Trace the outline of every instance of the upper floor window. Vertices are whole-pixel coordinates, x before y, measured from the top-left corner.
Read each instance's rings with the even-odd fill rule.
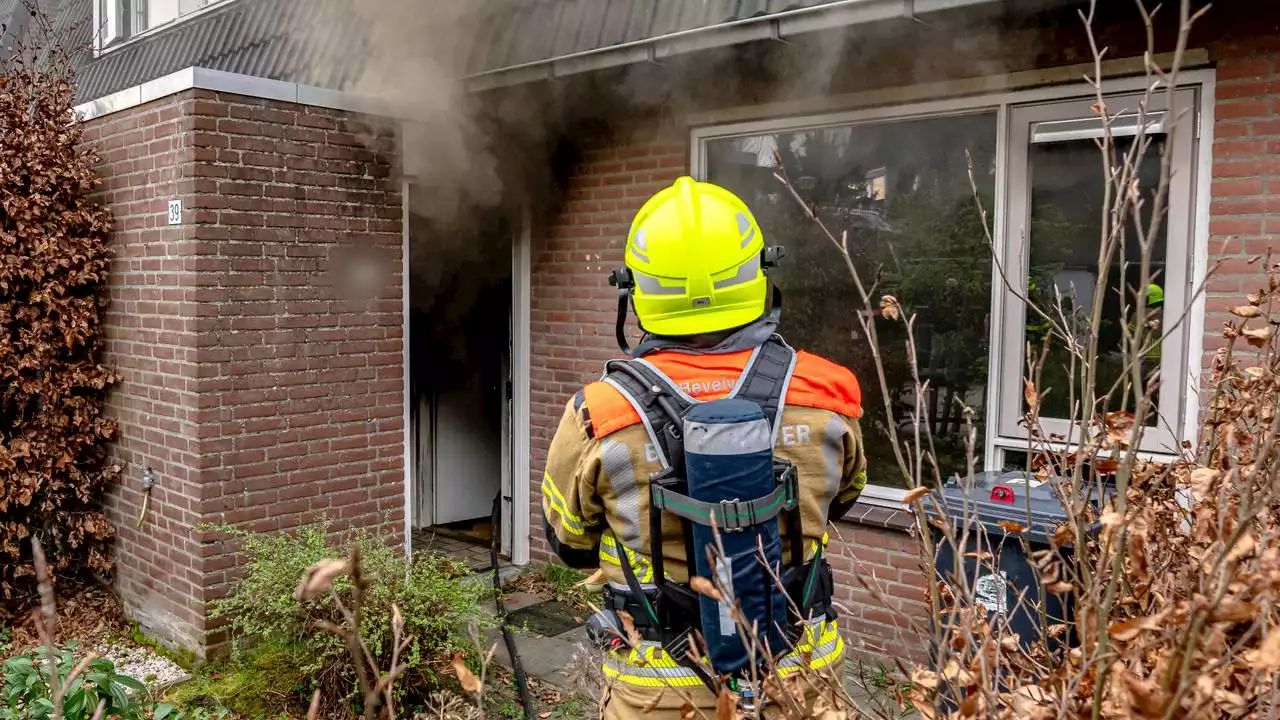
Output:
[[[94,0],[95,49],[101,50],[175,21],[210,6],[231,0]]]

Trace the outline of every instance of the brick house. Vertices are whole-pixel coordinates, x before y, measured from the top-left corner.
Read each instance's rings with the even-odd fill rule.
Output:
[[[1015,465],[1027,441],[1018,425],[1022,349],[1033,332],[1015,295],[1004,288],[973,209],[965,151],[994,224],[994,250],[1001,267],[1021,267],[1038,286],[1093,287],[1098,194],[1092,90],[1081,78],[1094,67],[1078,12],[1088,4],[1066,0],[748,0],[676,3],[651,0],[491,1],[456,77],[484,111],[539,125],[540,133],[504,132],[502,142],[544,162],[512,172],[493,210],[442,232],[421,206],[435,192],[405,148],[397,104],[370,100],[349,68],[307,53],[360,54],[357,29],[318,35],[293,32],[309,12],[342,12],[338,0],[60,0],[58,30],[94,49],[80,70],[86,138],[103,152],[104,198],[117,216],[108,361],[122,374],[109,403],[122,428],[116,451],[129,470],[109,502],[119,527],[117,589],[144,629],[165,641],[206,651],[226,640],[205,610],[235,579],[235,544],[206,524],[280,532],[327,516],[335,530],[375,527],[408,547],[419,532],[485,518],[495,492],[504,497],[503,549],[516,564],[548,559],[539,521],[541,465],[565,399],[614,355],[612,295],[603,278],[619,260],[630,216],[652,191],[685,173],[731,186],[753,205],[770,240],[787,245],[791,262],[776,274],[788,297],[783,329],[790,342],[846,362],[865,379],[873,483],[855,509],[835,523],[833,563],[853,647],[872,659],[922,657],[923,576],[900,500],[904,492],[881,439],[888,421],[856,328],[853,292],[830,248],[797,215],[770,175],[774,152],[870,267],[884,266],[899,298],[921,316],[921,366],[935,389],[926,402],[947,471],[963,463],[959,402],[975,409],[978,459],[990,470]],[[1277,248],[1272,182],[1280,182],[1280,7],[1222,3],[1198,24],[1187,46],[1181,90],[1147,128],[1172,155],[1171,211],[1158,260],[1167,307],[1189,312],[1161,349],[1160,421],[1145,452],[1167,454],[1196,427],[1199,378],[1220,320],[1257,271],[1247,258]],[[1145,33],[1130,3],[1101,3],[1095,22],[1113,109],[1140,93]],[[135,528],[146,467],[158,474],[149,522]],[[1165,60],[1177,37],[1163,16],[1155,34]],[[903,367],[889,367],[891,386],[904,388]],[[887,600],[861,587],[873,577]]]

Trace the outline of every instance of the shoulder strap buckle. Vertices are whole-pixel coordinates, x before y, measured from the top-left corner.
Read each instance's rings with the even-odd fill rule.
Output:
[[[738,497],[730,500],[723,500],[719,502],[720,510],[713,517],[722,532],[729,533],[735,533],[742,532],[746,527],[755,525],[755,507],[750,503],[743,503]]]

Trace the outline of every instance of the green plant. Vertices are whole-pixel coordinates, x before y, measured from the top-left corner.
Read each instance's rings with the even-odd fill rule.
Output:
[[[546,568],[546,578],[555,588],[559,592],[570,592],[580,583],[586,579],[586,575],[577,570],[560,565],[548,564]]]
[[[152,710],[152,720],[223,720],[230,717],[230,712],[224,708],[214,710],[198,707],[187,709],[180,709],[169,703],[158,703]]]
[[[137,680],[117,673],[113,663],[106,659],[89,656],[77,663],[74,643],[54,652],[53,671],[57,673],[56,685],[62,688],[62,717],[68,720],[80,720],[92,717],[99,706],[103,706],[103,716],[132,720],[144,717],[141,706],[131,694],[145,692],[145,687]],[[7,720],[29,719],[40,720],[55,716],[54,677],[50,671],[48,647],[41,647],[31,652],[11,658],[4,663],[4,707],[0,709],[0,719]]]
[[[561,565],[547,564],[545,570],[546,581],[553,587],[557,598],[578,608],[585,610],[591,604],[591,592],[582,584],[588,577],[579,571]]]
[[[469,650],[464,628],[478,617],[478,602],[487,586],[462,580],[470,572],[464,565],[447,557],[427,555],[408,561],[377,537],[358,533],[344,542],[333,542],[324,524],[301,529],[296,535],[261,536],[225,529],[243,540],[246,559],[244,579],[232,595],[214,605],[213,616],[229,618],[234,635],[233,657],[238,663],[263,658],[253,648],[300,649],[289,668],[297,673],[300,695],[314,688],[324,688],[329,703],[351,696],[356,687],[356,676],[341,638],[318,629],[345,625],[344,613],[327,593],[301,604],[295,597],[299,578],[306,577],[309,568],[331,557],[348,557],[358,551],[363,572],[371,579],[363,598],[359,630],[369,654],[383,667],[393,654],[393,605],[398,608],[407,642],[399,660],[409,669],[399,686],[400,693],[420,691],[436,684],[436,672],[455,654]],[[333,589],[348,607],[352,589],[351,578],[344,575],[333,580]]]
[[[312,682],[302,667],[311,659],[312,649],[302,642],[285,645],[273,642],[263,642],[243,651],[232,661],[197,669],[192,679],[173,688],[166,694],[165,701],[186,711],[179,720],[225,717],[232,713],[245,717],[267,717],[295,703],[297,699],[304,697]],[[193,715],[197,711],[205,716]]]
[[[558,703],[548,717],[555,720],[581,720],[587,717],[587,708],[583,700],[576,698],[571,698]]]

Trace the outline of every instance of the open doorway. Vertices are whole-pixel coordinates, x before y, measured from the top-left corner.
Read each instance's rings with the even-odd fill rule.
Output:
[[[412,212],[415,186],[410,186],[409,240],[410,404],[410,490],[414,551],[445,552],[475,568],[488,567],[493,501],[496,496],[511,497],[513,225],[500,209],[469,214],[466,219],[444,225]],[[501,535],[503,555],[511,556],[510,502],[504,502]]]

